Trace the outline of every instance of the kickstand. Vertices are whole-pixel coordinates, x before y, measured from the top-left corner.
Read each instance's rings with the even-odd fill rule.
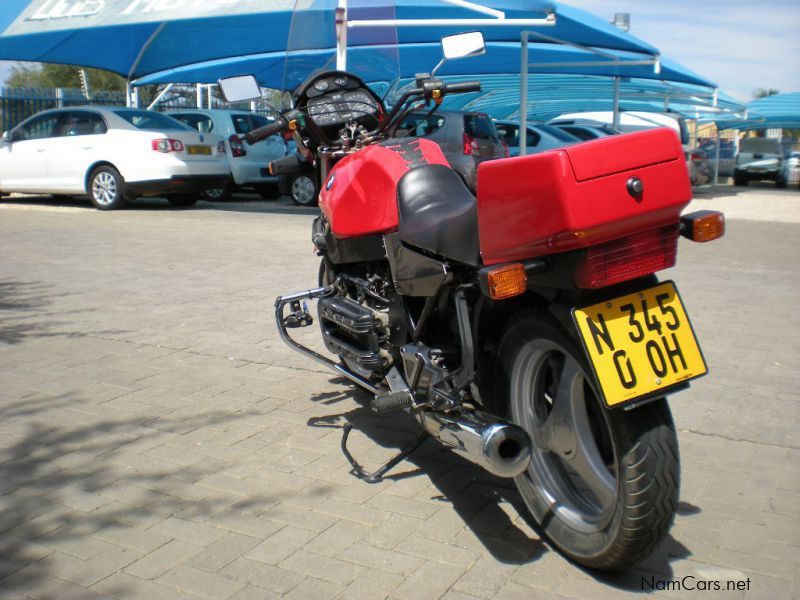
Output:
[[[347,449],[347,442],[350,432],[353,428],[352,424],[348,423],[343,426],[343,434],[341,444],[342,451],[352,467],[351,474],[371,484],[382,482],[386,473],[420,447],[427,438],[429,434],[424,430],[419,434],[414,442],[406,448],[401,451],[377,470],[371,473],[364,470],[362,466],[356,461]]]

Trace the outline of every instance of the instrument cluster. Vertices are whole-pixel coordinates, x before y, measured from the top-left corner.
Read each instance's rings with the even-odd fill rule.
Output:
[[[327,127],[344,124],[350,121],[363,119],[364,117],[377,115],[380,109],[377,101],[359,82],[342,74],[335,74],[315,80],[305,91],[307,98],[307,114],[321,127]]]

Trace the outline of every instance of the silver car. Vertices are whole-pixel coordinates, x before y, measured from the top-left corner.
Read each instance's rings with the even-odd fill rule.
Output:
[[[774,138],[749,137],[741,140],[739,144],[739,151],[737,155],[734,173],[734,184],[738,186],[747,186],[750,180],[769,180],[778,183],[783,166],[783,151],[779,140]]]
[[[776,186],[780,188],[786,187],[788,185],[800,185],[800,152],[796,151],[792,151],[786,156],[783,162],[783,167],[779,176],[776,182]]]
[[[281,136],[275,135],[257,144],[249,145],[244,140],[244,135],[252,130],[269,124],[271,120],[265,116],[242,110],[204,109],[185,109],[178,111],[170,112],[169,115],[201,133],[213,133],[223,136],[227,148],[231,171],[231,182],[223,187],[209,190],[205,193],[206,199],[214,201],[226,200],[237,187],[251,187],[264,198],[274,198],[278,193],[278,178],[269,174],[268,167],[271,161],[284,157],[287,153],[287,143]]]

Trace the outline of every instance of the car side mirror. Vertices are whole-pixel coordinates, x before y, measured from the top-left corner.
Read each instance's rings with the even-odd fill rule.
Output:
[[[12,141],[12,137],[10,132],[5,130],[2,134],[2,140],[9,143]]]
[[[431,73],[432,77],[447,61],[482,55],[486,52],[485,43],[483,35],[480,31],[475,31],[447,36],[441,38],[441,42],[443,58]]]
[[[237,76],[222,78],[218,82],[223,95],[227,102],[232,103],[247,101],[261,98],[261,90],[259,85],[254,76],[250,75]]]

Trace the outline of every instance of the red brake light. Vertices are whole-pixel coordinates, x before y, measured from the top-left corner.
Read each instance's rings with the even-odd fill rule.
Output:
[[[691,160],[695,161],[702,160],[706,157],[702,153],[698,152],[692,152],[691,156]]]
[[[575,282],[579,288],[590,289],[597,289],[650,274],[674,266],[676,261],[679,224],[674,224],[591,247],[587,251],[585,258],[575,274]]]
[[[227,153],[226,148],[224,141],[220,141],[217,145],[217,152],[220,154],[225,154]]]
[[[153,139],[151,143],[152,150],[163,153],[178,152],[184,151],[184,147],[183,143],[177,140],[167,138]]]
[[[247,155],[246,149],[242,140],[239,136],[234,134],[229,137],[228,140],[231,149],[231,153],[232,157],[243,157]]]
[[[463,154],[470,156],[474,155],[478,153],[479,147],[477,141],[471,136],[464,132],[463,137]]]
[[[510,155],[509,149],[508,145],[505,140],[502,140],[501,142],[505,157],[508,158]]]

